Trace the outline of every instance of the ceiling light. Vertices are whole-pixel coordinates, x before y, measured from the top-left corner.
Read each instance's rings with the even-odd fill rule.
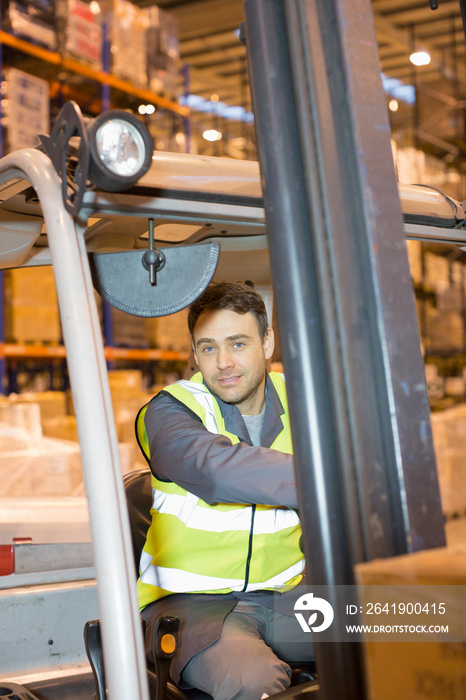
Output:
[[[142,104],[138,107],[138,110],[139,114],[143,115],[145,114],[149,115],[154,113],[155,111],[155,106],[151,104],[146,105]]]
[[[431,59],[430,55],[425,51],[418,51],[410,54],[410,60],[414,65],[418,66],[427,65],[430,63]]]
[[[389,102],[388,107],[390,111],[395,112],[398,110],[399,106],[399,104],[397,100],[395,99],[391,99]]]
[[[222,133],[214,129],[210,129],[203,132],[203,137],[205,140],[213,142],[213,141],[222,140]]]

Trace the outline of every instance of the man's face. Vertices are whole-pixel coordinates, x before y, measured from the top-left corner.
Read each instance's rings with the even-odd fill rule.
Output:
[[[203,312],[198,319],[193,334],[195,359],[210,391],[226,402],[236,405],[242,414],[253,415],[261,412],[265,399],[265,380],[266,362],[272,355],[274,347],[273,331],[270,327],[263,341],[260,336],[257,321],[253,313],[239,314],[228,309]]]

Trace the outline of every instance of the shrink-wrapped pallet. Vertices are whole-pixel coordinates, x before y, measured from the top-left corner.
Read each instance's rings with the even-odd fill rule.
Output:
[[[76,59],[88,65],[95,70],[102,70],[102,16],[98,4],[81,0],[57,0],[57,20],[59,28],[59,41],[61,53],[68,58]]]
[[[57,50],[57,41],[56,0],[30,0],[26,1],[2,0],[1,7],[3,28],[12,33],[27,40],[40,44],[48,49],[53,51]]]
[[[140,87],[147,87],[147,55],[146,51],[147,33],[149,22],[147,14],[140,8],[127,0],[101,0],[100,5],[103,20],[106,25],[111,47],[110,68],[113,74]]]

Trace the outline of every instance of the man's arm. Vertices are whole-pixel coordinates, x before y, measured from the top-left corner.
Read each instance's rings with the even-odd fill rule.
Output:
[[[158,478],[171,480],[209,503],[251,503],[298,508],[292,456],[269,448],[250,446],[243,442],[233,445],[227,437],[210,433],[189,411],[165,394],[160,394],[150,404],[144,418],[149,441],[151,457],[151,469]]]

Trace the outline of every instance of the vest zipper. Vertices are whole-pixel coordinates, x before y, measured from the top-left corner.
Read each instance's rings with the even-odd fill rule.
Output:
[[[249,537],[248,550],[246,566],[245,577],[245,581],[244,586],[241,592],[246,592],[248,586],[249,578],[250,564],[252,555],[253,541],[253,535],[254,523],[256,508],[256,504],[252,505],[251,520],[250,530]]]

